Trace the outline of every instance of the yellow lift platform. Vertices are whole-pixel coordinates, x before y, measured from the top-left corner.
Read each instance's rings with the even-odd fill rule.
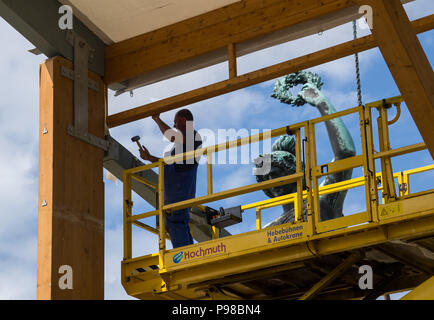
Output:
[[[212,186],[212,163],[208,160],[208,195],[164,206],[164,163],[201,154],[211,159],[212,153],[257,142],[270,137],[260,134],[160,160],[160,162],[124,171],[124,258],[122,262],[122,284],[128,294],[140,299],[367,299],[374,299],[384,294],[415,289],[407,298],[434,298],[432,287],[434,271],[434,189],[411,194],[409,176],[434,169],[434,165],[396,173],[392,171],[391,158],[426,149],[425,142],[395,149],[389,147],[389,126],[396,122],[400,116],[401,97],[395,97],[270,131],[272,138],[290,132],[296,136],[297,171],[291,175],[214,194]],[[166,250],[166,233],[164,223],[164,213],[188,207],[199,207],[203,204],[289,183],[297,183],[297,193],[241,206],[242,211],[254,210],[256,214],[256,230],[219,239],[219,231],[213,226],[213,239],[181,248]],[[315,127],[325,121],[352,114],[359,114],[362,154],[334,162],[317,164]],[[327,221],[319,221],[319,195],[356,188],[365,187],[366,211]],[[158,210],[132,216],[132,178],[158,189]],[[132,224],[159,235],[159,252],[141,257],[132,257]],[[294,203],[295,222],[266,228],[262,228],[261,217],[263,210],[287,203]],[[364,176],[319,188],[318,179],[326,175],[362,166]],[[360,289],[360,268],[365,264],[373,269],[373,289]],[[159,184],[155,185],[136,175],[136,173],[159,167]],[[378,109],[377,125],[380,151],[374,151],[374,144],[372,112],[374,108]],[[155,229],[138,220],[159,215],[159,228]],[[398,110],[394,119],[388,120],[387,109],[394,105]],[[303,202],[307,211],[307,219],[302,218]],[[378,158],[382,169],[376,171],[375,162]],[[303,192],[303,178],[308,189]],[[395,179],[400,189],[395,191]],[[304,155],[304,169],[301,161]]]

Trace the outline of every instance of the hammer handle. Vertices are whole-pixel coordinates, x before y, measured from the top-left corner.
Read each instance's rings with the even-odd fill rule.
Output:
[[[140,143],[138,142],[140,141],[136,141],[137,144],[140,150],[142,150],[142,147]]]

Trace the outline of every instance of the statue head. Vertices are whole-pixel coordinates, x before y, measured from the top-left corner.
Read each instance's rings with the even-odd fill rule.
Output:
[[[286,136],[288,135],[279,137],[279,139],[275,141],[272,147],[272,153],[267,155],[260,155],[255,161],[255,163],[264,163],[260,159],[271,155],[271,168],[269,172],[263,175],[257,174],[256,177],[257,182],[261,182],[285,176],[293,174],[296,172],[295,142],[294,136]],[[297,187],[296,182],[263,190],[265,194],[271,198],[293,193],[297,191]],[[258,164],[255,166],[259,168]]]

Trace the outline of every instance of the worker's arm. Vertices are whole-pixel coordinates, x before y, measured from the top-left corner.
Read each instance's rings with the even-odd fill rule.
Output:
[[[163,135],[171,142],[174,142],[178,136],[179,136],[180,139],[182,137],[178,135],[182,134],[181,133],[175,130],[170,127],[163,121],[161,119],[159,114],[155,115],[153,115],[152,118],[155,121]]]
[[[150,161],[151,163],[158,162],[160,158],[153,156],[150,153],[147,149],[146,147],[142,146],[143,147],[139,150],[140,152],[141,158],[144,160]]]

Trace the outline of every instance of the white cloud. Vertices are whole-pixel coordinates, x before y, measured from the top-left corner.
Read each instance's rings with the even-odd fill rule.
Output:
[[[36,299],[36,263],[28,263],[24,264],[18,260],[8,259],[0,262],[0,300],[31,300]]]
[[[37,215],[38,181],[37,183],[38,151],[39,64],[45,58],[34,56],[26,51],[33,48],[31,44],[11,28],[4,20],[0,19],[0,42],[9,44],[2,47],[0,70],[1,77],[0,94],[0,200],[0,255],[1,259],[0,268],[0,299],[34,299],[36,295]]]

